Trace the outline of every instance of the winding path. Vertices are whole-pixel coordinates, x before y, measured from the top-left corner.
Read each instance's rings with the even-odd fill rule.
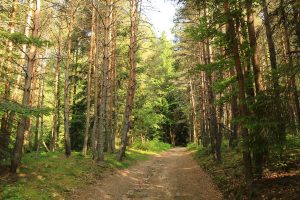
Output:
[[[153,157],[149,161],[140,162],[136,165],[124,170],[119,170],[114,174],[106,177],[96,186],[89,187],[72,199],[85,200],[221,200],[222,198],[220,193],[213,184],[211,179],[198,165],[193,159],[191,153],[184,148],[175,148]]]

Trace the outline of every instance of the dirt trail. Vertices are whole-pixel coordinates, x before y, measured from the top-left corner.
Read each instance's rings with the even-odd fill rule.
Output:
[[[191,153],[184,148],[175,148],[156,156],[153,156],[150,160],[138,163],[138,164],[127,169],[118,171],[114,174],[106,177],[98,184],[96,186],[88,187],[75,197],[73,195],[72,199],[83,200],[221,200],[222,198],[220,193],[213,184],[209,176],[205,173],[203,171],[193,159]]]

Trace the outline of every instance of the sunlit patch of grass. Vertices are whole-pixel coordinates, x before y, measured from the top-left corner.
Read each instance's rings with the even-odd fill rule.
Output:
[[[88,184],[96,182],[106,169],[121,169],[126,168],[140,160],[147,160],[150,154],[154,156],[155,152],[132,149],[128,149],[124,161],[120,162],[116,160],[116,154],[105,154],[105,165],[100,165],[92,160],[90,156],[83,156],[78,152],[73,152],[71,158],[66,158],[61,152],[51,153],[42,153],[38,155],[35,153],[31,153],[24,155],[22,162],[23,163],[18,177],[16,183],[8,180],[4,183],[0,183],[2,187],[0,194],[0,199],[21,200],[32,200],[55,199],[63,199],[63,197],[67,196],[75,190]]]
[[[154,139],[149,141],[143,142],[140,140],[135,141],[135,142],[136,143],[132,144],[132,148],[142,150],[142,151],[157,152],[157,153],[160,152],[165,151],[171,148],[171,145],[158,140],[159,139]]]
[[[187,145],[187,149],[193,151],[193,150],[197,150],[199,147],[199,145],[195,143],[188,143]]]

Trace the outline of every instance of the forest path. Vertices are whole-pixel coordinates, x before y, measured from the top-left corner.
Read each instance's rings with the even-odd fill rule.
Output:
[[[199,166],[193,159],[192,153],[183,148],[174,148],[172,149],[152,157],[147,161],[140,162],[134,166],[130,167],[127,169],[117,171],[114,175],[109,175],[100,181],[97,185],[88,187],[84,190],[76,194],[79,195],[71,199],[84,200],[221,200],[222,198],[221,194],[215,187],[211,179]]]

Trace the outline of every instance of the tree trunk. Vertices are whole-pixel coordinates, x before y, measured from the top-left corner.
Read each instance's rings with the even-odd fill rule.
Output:
[[[199,138],[198,134],[199,126],[198,128],[198,123],[196,107],[194,91],[194,88],[193,83],[191,77],[189,81],[190,83],[190,88],[191,110],[192,114],[193,128],[193,140],[195,144],[198,144],[198,138]]]
[[[37,152],[37,156],[38,155],[40,151],[40,147],[42,143],[43,139],[44,127],[44,115],[43,113],[39,113],[39,114],[37,117],[37,122],[35,140],[35,151]],[[41,66],[39,71],[40,75],[39,81],[38,86],[39,84],[38,102],[38,108],[39,112],[42,108],[43,110],[44,102],[44,79],[46,64],[46,60],[43,60],[40,66]],[[47,48],[45,52],[45,58],[47,55]],[[40,125],[39,123],[40,121]],[[48,148],[47,149],[48,151]]]
[[[266,1],[267,0],[261,0],[262,5],[263,7],[264,23],[269,50],[272,76],[271,75],[272,80],[272,84],[274,93],[273,107],[272,120],[273,118],[275,124],[273,128],[274,135],[276,139],[276,142],[280,145],[281,151],[283,147],[283,143],[285,140],[285,120],[281,114],[283,109],[283,105],[280,96],[280,89],[278,71],[277,66],[276,53],[271,26],[270,19],[268,11],[268,7]]]
[[[13,123],[13,121],[8,121],[10,120],[9,111],[6,111],[3,115],[1,120],[0,137],[0,160],[5,157],[6,152],[8,155],[8,150],[9,151],[8,147],[10,142],[11,131],[11,127],[10,123]],[[12,56],[11,54],[13,49],[13,45],[12,41],[7,41],[6,44],[6,53],[8,54],[7,59],[5,66],[2,66],[2,63],[0,67],[3,67],[5,72],[10,73],[12,63]],[[15,32],[15,25],[18,2],[17,0],[13,0],[12,5],[10,16],[9,29],[9,31],[11,34]],[[11,97],[11,83],[10,76],[9,78],[6,74],[5,81],[5,85],[4,100],[9,101]],[[4,64],[4,59],[3,62]]]
[[[131,119],[130,119],[133,107],[134,102],[135,88],[135,81],[136,83],[135,76],[136,61],[137,39],[138,26],[139,14],[139,0],[131,0],[131,14],[130,18],[131,22],[130,34],[130,73],[128,85],[127,93],[123,123],[122,134],[120,151],[118,156],[118,160],[121,161],[125,155],[126,148],[127,144],[127,136],[129,131],[131,127]]]
[[[239,92],[238,91],[239,103],[239,107],[240,113],[239,113],[241,117],[246,117],[248,114],[246,102],[245,89],[245,81],[240,57],[238,43],[235,30],[233,18],[232,18],[229,4],[228,0],[224,0],[224,8],[227,19],[228,26],[226,31],[229,39],[229,44],[228,48],[231,52],[233,56],[235,63],[235,67],[237,75]],[[239,126],[240,124],[241,133],[244,142],[243,155],[243,159],[245,170],[245,177],[248,191],[251,193],[253,181],[252,162],[251,156],[248,144],[249,142],[249,136],[247,128],[245,126],[244,121],[240,121]]]
[[[19,123],[18,123],[16,139],[12,157],[11,162],[11,172],[16,173],[20,165],[21,160],[24,141],[24,136],[26,131],[28,131],[29,125],[29,117],[25,115],[23,115],[20,119]],[[32,81],[33,77],[34,63],[37,58],[37,48],[35,45],[31,45],[29,53],[27,60],[27,64],[25,73],[26,73],[25,77],[24,90],[22,104],[25,107],[29,109],[30,104],[31,86]],[[34,29],[32,35],[34,37],[38,37],[39,30],[40,26],[40,6],[41,8],[40,0],[36,0],[36,9],[34,15]]]
[[[116,26],[115,24],[113,25],[112,36],[111,60],[110,77],[110,109],[109,111],[110,115],[109,120],[110,137],[108,143],[108,151],[112,154],[115,150],[115,138],[117,127],[117,98],[116,77],[117,74],[116,69],[116,47],[117,49],[116,39],[117,35],[116,31]],[[116,10],[117,9],[113,8],[113,12],[112,21],[114,23],[116,16]]]
[[[247,24],[249,37],[250,47],[252,51],[251,55],[252,67],[253,65],[254,80],[256,92],[256,94],[263,90],[263,83],[262,72],[261,74],[258,52],[257,42],[255,29],[253,11],[253,0],[248,0],[246,1],[247,19]]]
[[[53,117],[53,122],[52,135],[50,147],[50,151],[53,152],[55,151],[56,147],[56,143],[58,139],[60,130],[60,123],[61,119],[60,112],[61,103],[60,94],[60,87],[61,83],[60,79],[61,75],[61,47],[60,32],[59,30],[58,43],[58,49],[56,61],[55,72],[55,86],[54,91],[55,109],[55,113]]]
[[[95,27],[95,59],[93,68],[94,76],[94,118],[93,129],[91,135],[91,147],[93,155],[93,159],[96,159],[97,155],[96,149],[97,145],[97,140],[96,136],[98,131],[99,125],[98,127],[99,117],[99,111],[98,107],[99,103],[99,72],[98,65],[99,57],[98,59],[99,49],[99,25],[98,27],[99,21],[99,14],[97,11],[95,18],[96,22]],[[97,6],[96,8],[98,9],[98,4],[94,5]]]
[[[232,149],[236,147],[237,146],[238,138],[238,128],[237,124],[234,120],[239,116],[238,108],[237,97],[235,94],[231,99],[230,105],[231,109],[231,126],[230,124],[231,130],[229,142],[229,145]],[[230,69],[230,76],[234,76],[236,75],[234,69]],[[236,92],[235,87],[236,89],[236,85],[232,85],[234,86],[231,86],[231,92],[235,93]]]
[[[273,72],[272,77],[273,84],[275,92],[276,98],[279,98],[279,93],[278,88],[279,90],[279,85],[277,71],[277,63],[275,46],[272,33],[269,15],[266,0],[261,0],[263,8],[264,22],[265,29],[266,33],[267,41],[269,49],[270,58],[271,68]]]
[[[293,106],[293,111],[295,116],[296,122],[299,126],[300,122],[300,110],[299,99],[297,90],[296,79],[294,73],[293,58],[291,52],[290,32],[288,27],[287,18],[283,3],[283,0],[280,1],[281,14],[284,31],[284,40],[285,44],[284,45],[286,49],[286,56],[288,59],[287,61],[289,69],[291,73],[290,82],[290,89],[292,100]],[[299,44],[300,46],[300,41]]]
[[[108,117],[107,119],[108,111],[108,105],[109,83],[109,73],[111,54],[110,56],[111,38],[112,13],[113,4],[112,0],[107,0],[105,5],[106,9],[104,23],[104,35],[103,42],[104,46],[103,55],[103,60],[101,92],[100,94],[101,100],[99,114],[99,126],[97,142],[97,161],[100,162],[104,161],[104,153],[105,145],[107,141],[108,137]]]
[[[65,70],[65,76],[64,95],[64,133],[65,153],[66,157],[69,157],[71,154],[71,143],[69,131],[69,116],[70,112],[69,103],[70,99],[69,98],[70,86],[69,75],[70,71],[71,55],[72,41],[72,37],[74,22],[74,4],[73,0],[70,0],[69,3],[69,9],[69,13],[68,30],[67,49],[67,54]]]
[[[217,162],[221,162],[221,139],[220,134],[218,131],[217,116],[216,112],[215,99],[215,95],[213,91],[213,73],[211,69],[209,69],[209,70],[205,72],[205,78],[207,81],[207,90],[208,100],[209,108],[208,106],[209,112],[209,118],[210,132],[211,146],[213,155]],[[203,51],[204,57],[204,61],[206,65],[210,64],[212,60],[211,55],[211,47],[209,39],[207,39],[204,44]],[[205,5],[204,12],[204,17],[206,17],[207,9]]]
[[[91,93],[91,76],[92,68],[94,64],[95,54],[94,56],[95,50],[95,27],[96,19],[95,21],[96,13],[96,9],[93,1],[92,22],[91,27],[90,51],[89,58],[88,72],[87,77],[87,99],[86,118],[85,130],[84,139],[83,149],[82,151],[83,155],[86,155],[87,151],[89,135],[90,123],[90,109],[91,97],[90,99]]]
[[[34,144],[34,151],[38,151],[39,134],[40,122],[40,115],[39,113],[36,117],[35,133]],[[42,90],[41,92],[42,87],[40,85],[38,92],[37,108],[39,111],[41,108],[41,94]]]
[[[12,97],[15,101],[19,101],[18,96],[18,92],[20,84],[21,86],[22,74],[22,67],[25,67],[26,62],[27,44],[23,44],[22,47],[22,51],[19,66],[21,67],[18,67],[18,74],[14,90],[12,96]],[[29,0],[28,3],[28,10],[26,18],[24,33],[25,36],[28,38],[31,30],[31,26],[33,11],[34,2],[33,0]],[[14,118],[14,114],[13,112],[11,118]]]

